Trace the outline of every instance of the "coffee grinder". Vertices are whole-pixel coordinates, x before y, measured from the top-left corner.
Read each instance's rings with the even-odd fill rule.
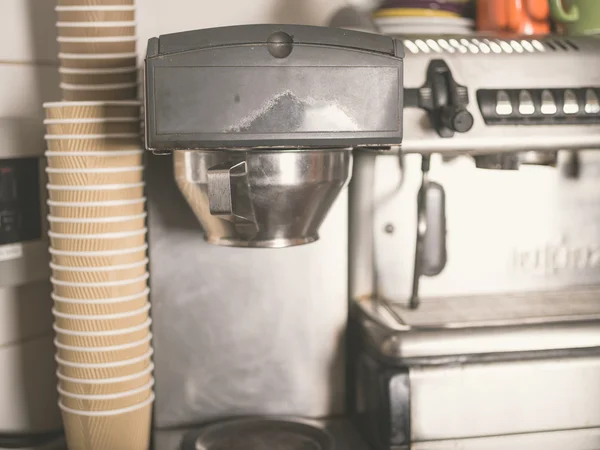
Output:
[[[146,146],[157,155],[148,158],[148,189],[153,329],[156,367],[155,446],[163,450],[184,448],[273,449],[365,449],[364,444],[343,416],[348,412],[346,397],[347,251],[348,227],[346,185],[351,174],[353,148],[373,152],[401,144],[403,104],[403,46],[389,37],[338,29],[287,25],[253,25],[202,30],[168,35],[149,41],[146,65]]]

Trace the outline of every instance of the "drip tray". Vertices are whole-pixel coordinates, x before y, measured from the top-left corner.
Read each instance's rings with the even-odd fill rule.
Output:
[[[191,433],[184,439],[183,450],[335,450],[333,437],[325,430],[302,422],[286,420],[266,419],[242,419],[215,424],[198,431]]]

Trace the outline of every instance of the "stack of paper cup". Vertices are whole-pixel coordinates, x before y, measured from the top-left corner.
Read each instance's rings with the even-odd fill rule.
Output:
[[[150,305],[148,284],[145,203],[139,117],[140,104],[136,101],[91,101],[87,102],[62,102],[46,104],[48,194],[51,262],[56,340],[60,402],[69,449],[81,450],[120,449],[147,450],[149,443],[153,391]]]
[[[64,100],[76,101],[97,100],[122,100],[138,98],[138,74],[137,69],[135,7],[132,0],[59,0],[56,8],[58,19],[57,21],[61,85]]]

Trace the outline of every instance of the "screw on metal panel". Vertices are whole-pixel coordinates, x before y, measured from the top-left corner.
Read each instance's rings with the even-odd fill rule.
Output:
[[[385,232],[389,234],[393,234],[395,230],[395,228],[393,224],[390,223],[385,226]]]
[[[267,41],[267,48],[269,52],[273,57],[278,58],[284,58],[288,57],[291,53],[293,49],[293,38],[289,35],[281,30],[270,35]]]

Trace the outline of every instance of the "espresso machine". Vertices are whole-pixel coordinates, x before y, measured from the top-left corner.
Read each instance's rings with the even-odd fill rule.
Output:
[[[368,154],[402,142],[403,46],[390,37],[331,28],[284,25],[254,25],[194,31],[163,36],[149,41],[146,65],[146,146],[156,154],[148,157],[147,172],[156,399],[154,416],[156,449],[335,449],[364,450],[368,448],[350,421],[346,395],[348,298],[348,196],[345,188],[352,172],[352,149],[363,148]]]
[[[420,37],[397,39],[349,30],[281,25],[255,25],[178,33],[150,40],[146,65],[146,144],[152,152],[147,169],[156,390],[154,447],[163,449],[467,450],[550,449],[597,450],[600,446],[600,299],[597,252],[600,158],[593,149],[600,147],[600,74],[595,68],[600,45],[595,39]]]
[[[354,376],[356,421],[375,448],[433,450],[596,449],[600,448],[600,277],[597,255],[600,233],[600,120],[600,74],[597,69],[600,41],[593,38],[530,37],[524,38],[409,36],[400,38],[405,48],[403,145],[375,155],[357,151],[350,193],[350,287],[353,340],[357,353]]]

